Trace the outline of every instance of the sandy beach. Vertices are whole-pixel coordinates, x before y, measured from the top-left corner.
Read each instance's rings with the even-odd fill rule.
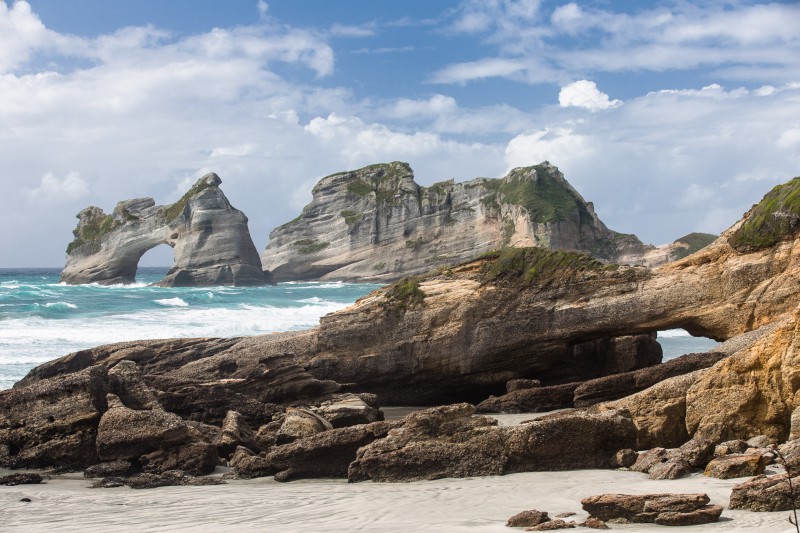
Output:
[[[778,532],[794,530],[787,521],[790,512],[757,513],[727,509],[731,487],[743,480],[723,480],[708,478],[699,473],[677,480],[652,480],[637,472],[602,470],[579,470],[563,472],[534,472],[498,476],[402,483],[348,483],[344,480],[308,480],[280,483],[268,478],[229,481],[227,485],[200,487],[165,487],[147,490],[134,490],[127,487],[108,489],[89,489],[92,482],[78,473],[54,476],[44,484],[0,488],[0,528],[4,531],[206,531],[223,532],[262,531],[299,532],[508,532],[505,523],[510,516],[527,509],[547,511],[551,517],[564,512],[577,513],[567,520],[583,521],[587,516],[580,504],[581,498],[606,492],[637,494],[666,492],[679,493],[705,492],[713,503],[727,507],[718,523],[679,529],[693,532],[722,531]],[[612,524],[611,528],[622,531],[665,531],[665,526],[637,524]],[[543,414],[497,415],[500,425],[516,424]],[[389,406],[385,410],[388,418],[402,417],[413,409]],[[219,467],[216,477],[227,471]],[[0,476],[12,472],[0,469]],[[30,498],[31,502],[21,502],[21,498]]]
[[[654,481],[639,473],[596,470],[579,471],[523,473],[496,477],[452,479],[407,483],[368,483],[349,484],[343,480],[320,480],[279,483],[269,478],[230,481],[227,485],[203,487],[166,487],[148,490],[135,490],[125,487],[110,489],[89,489],[90,481],[77,474],[55,476],[44,484],[0,488],[0,523],[4,531],[237,531],[326,532],[507,532],[506,519],[520,511],[533,508],[548,511],[551,516],[565,512],[578,513],[570,519],[581,521],[587,517],[580,504],[580,498],[604,492],[639,494],[659,492],[707,492],[713,503],[727,505],[730,488],[739,481],[710,479],[698,474],[678,480]],[[692,532],[723,531],[777,532],[795,530],[786,522],[790,512],[758,513],[725,509],[719,523],[679,529]],[[664,531],[666,527],[640,524],[620,525],[612,523],[611,528],[622,531]],[[27,496],[31,503],[19,501]]]

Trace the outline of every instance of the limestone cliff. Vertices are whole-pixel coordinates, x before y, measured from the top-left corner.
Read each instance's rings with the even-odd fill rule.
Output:
[[[514,169],[502,179],[477,178],[463,183],[447,181],[424,187],[417,185],[408,163],[394,162],[336,174],[321,179],[313,190],[313,199],[298,218],[273,230],[267,247],[262,256],[262,264],[279,280],[303,280],[312,279],[384,282],[473,259],[485,252],[505,246],[530,246],[586,252],[603,261],[653,265],[668,260],[671,251],[643,245],[636,237],[611,231],[598,218],[591,203],[584,200],[556,167],[546,162],[534,166]]]
[[[258,254],[249,233],[246,216],[231,205],[219,187],[222,179],[212,173],[203,177],[179,200],[171,205],[157,206],[152,198],[133,199],[119,202],[112,213],[107,215],[98,207],[88,207],[78,214],[79,223],[73,232],[75,239],[68,245],[66,265],[60,279],[69,284],[93,283],[110,284],[134,282],[139,260],[145,252],[161,244],[167,244],[174,249],[175,263],[160,284],[166,286],[243,285],[263,285],[265,281]]]

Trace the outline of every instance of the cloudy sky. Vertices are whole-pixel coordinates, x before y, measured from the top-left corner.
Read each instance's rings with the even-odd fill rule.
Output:
[[[310,198],[311,186],[323,175],[395,159],[410,162],[421,185],[452,178],[501,177],[511,168],[549,160],[560,168],[609,226],[659,245],[691,231],[718,232],[731,224],[774,185],[800,174],[800,10],[798,2],[698,1],[671,2],[494,0],[377,2],[373,0],[227,0],[115,1],[97,0],[0,0],[0,219],[0,267],[61,266],[78,210],[93,204],[110,211],[118,200],[152,195],[159,204],[175,201],[201,174],[216,171],[231,202],[247,214],[256,247],[264,249],[270,229],[295,217]],[[170,255],[155,250],[142,264],[166,264]]]

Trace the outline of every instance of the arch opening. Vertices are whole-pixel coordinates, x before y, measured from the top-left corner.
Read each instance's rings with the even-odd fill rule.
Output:
[[[719,342],[710,338],[701,336],[694,336],[684,329],[670,329],[657,331],[657,340],[662,347],[663,355],[663,363],[689,353],[706,352],[718,346]]]
[[[167,273],[175,264],[174,249],[165,242],[147,250],[139,259],[137,264],[135,277],[137,282],[142,281],[152,283],[159,281],[164,278]]]

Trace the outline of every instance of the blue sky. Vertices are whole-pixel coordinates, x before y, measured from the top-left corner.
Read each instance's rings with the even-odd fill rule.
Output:
[[[733,223],[771,187],[800,173],[800,6],[797,2],[582,2],[522,0],[376,2],[359,0],[203,1],[32,0],[0,3],[0,165],[4,194],[0,199],[0,223],[13,230],[0,233],[1,266],[61,266],[78,210],[95,204],[110,212],[117,200],[151,195],[159,204],[175,201],[202,173],[216,171],[231,202],[247,214],[256,246],[263,250],[271,228],[295,217],[310,198],[311,187],[323,175],[384,161],[409,161],[422,185],[442,180],[504,175],[511,168],[549,160],[560,168],[611,229],[638,234],[646,243],[663,244],[691,231],[719,232]],[[142,264],[167,263],[169,253],[147,254]]]

